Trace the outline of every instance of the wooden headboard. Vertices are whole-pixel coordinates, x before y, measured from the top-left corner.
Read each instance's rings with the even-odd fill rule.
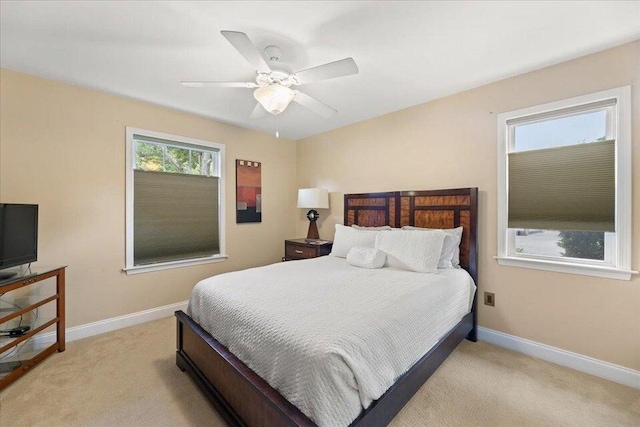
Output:
[[[463,227],[463,234],[460,249],[460,265],[467,270],[477,284],[477,229],[478,191],[477,187],[445,190],[409,191],[384,192],[380,193],[344,194],[344,225],[349,226],[355,224],[363,226],[382,226],[387,225],[394,227],[412,226],[427,228],[448,228]]]

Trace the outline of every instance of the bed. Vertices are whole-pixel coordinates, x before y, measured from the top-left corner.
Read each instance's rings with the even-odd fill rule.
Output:
[[[303,407],[308,414],[310,408],[305,408],[297,401],[297,406],[288,401],[274,388],[205,330],[204,325],[225,343],[226,317],[218,322],[195,316],[202,325],[180,310],[177,315],[177,364],[180,369],[187,371],[230,425],[271,426],[275,425],[312,426],[317,425],[297,407]],[[477,188],[466,189],[362,194],[345,194],[344,224],[349,225],[375,226],[388,225],[395,227],[410,226],[429,228],[445,228],[464,227],[460,250],[460,264],[477,285]],[[477,298],[474,291],[470,302],[468,291],[465,311],[472,309],[451,327],[438,333],[437,342],[423,356],[407,346],[406,353],[415,355],[415,361],[407,371],[400,375],[382,395],[370,394],[377,398],[372,402],[362,402],[366,407],[350,425],[365,426],[386,425],[463,339],[476,340],[476,320]],[[316,268],[330,270],[341,267],[328,257],[323,259],[295,262],[298,267],[288,266],[292,276],[295,269]],[[291,395],[273,376],[250,360],[249,363],[286,394]],[[287,352],[279,352],[277,347],[268,352],[274,354],[274,363],[286,361]],[[259,271],[264,276],[271,270],[276,274],[283,274],[284,265],[274,265]],[[241,275],[236,275],[239,281],[251,282],[252,271],[248,270]],[[242,283],[236,287],[239,293],[236,301],[249,300],[250,293],[242,297]],[[241,346],[235,346],[236,352],[244,360],[248,360]],[[384,280],[371,280],[371,286],[384,287]],[[329,337],[332,322],[329,323],[325,339]],[[333,424],[332,419],[324,419],[323,424]],[[431,329],[425,326],[425,340]],[[334,326],[339,329],[345,326],[337,322]],[[407,276],[406,281],[409,287],[412,277]],[[309,375],[313,374],[313,368],[309,368]],[[347,274],[346,270],[335,274]],[[313,380],[312,384],[324,381]]]

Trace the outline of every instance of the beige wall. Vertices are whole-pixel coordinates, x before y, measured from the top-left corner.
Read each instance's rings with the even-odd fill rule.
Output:
[[[379,191],[432,189],[477,186],[480,191],[479,241],[480,245],[479,290],[496,292],[496,307],[480,305],[479,320],[482,326],[635,369],[640,371],[640,277],[636,276],[629,282],[500,266],[493,258],[497,252],[497,172],[497,114],[503,112],[625,85],[633,85],[633,188],[634,269],[639,270],[640,240],[640,41],[509,79],[299,141],[297,156],[298,185],[326,187],[332,192],[330,211],[321,211],[320,234],[322,238],[332,238],[334,224],[343,222],[343,193]],[[304,235],[308,224],[300,211],[298,217],[298,235]]]
[[[295,208],[296,188],[313,185],[331,189],[331,211],[321,211],[320,237],[332,238],[334,224],[342,222],[342,194],[355,192],[448,188],[475,186],[480,188],[480,291],[496,292],[496,308],[480,306],[480,325],[504,332],[640,370],[640,277],[628,282],[499,266],[492,257],[496,254],[496,117],[498,113],[629,84],[633,85],[634,269],[640,269],[640,88],[640,41],[506,80],[299,141],[294,142],[137,101],[0,69],[0,201],[40,204],[39,264],[68,264],[68,327],[182,301],[199,279],[215,274],[278,261],[282,255],[283,238],[306,235],[307,224],[303,211]],[[128,276],[120,271],[124,265],[124,138],[125,125],[226,143],[227,249],[230,259],[222,263]],[[263,162],[263,224],[235,225],[234,199],[234,161],[239,157]]]
[[[67,326],[73,326],[186,300],[195,283],[202,278],[228,271],[275,262],[283,255],[283,239],[295,236],[296,150],[295,142],[129,99],[80,88],[2,69],[0,75],[0,201],[40,204],[39,264],[67,264]],[[122,272],[125,259],[125,125],[222,143],[226,144],[226,233],[228,260],[220,263],[128,276]],[[237,158],[262,161],[263,220],[261,224],[236,224],[234,207],[235,189],[235,162]]]

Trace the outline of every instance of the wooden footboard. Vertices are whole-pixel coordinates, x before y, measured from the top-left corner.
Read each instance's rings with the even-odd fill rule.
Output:
[[[317,426],[313,422],[283,397],[265,381],[249,368],[225,347],[213,338],[184,312],[177,310],[177,364],[180,369],[187,371],[229,424],[233,426]]]
[[[184,312],[177,310],[177,350],[176,361],[179,368],[190,375],[230,426],[317,426],[314,422],[307,417],[228,350],[213,338]],[[471,334],[474,329],[473,313],[469,313],[425,355],[399,379],[381,398],[376,401],[352,423],[353,427],[385,427],[465,337]]]

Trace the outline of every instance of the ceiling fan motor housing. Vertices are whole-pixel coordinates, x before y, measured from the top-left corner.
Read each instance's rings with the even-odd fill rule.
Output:
[[[259,85],[278,84],[288,87],[292,85],[293,81],[291,77],[294,73],[292,69],[286,65],[279,62],[279,60],[282,54],[282,49],[277,46],[271,45],[264,49],[265,54],[268,59],[267,62],[272,72],[266,73],[258,73],[256,80]]]

